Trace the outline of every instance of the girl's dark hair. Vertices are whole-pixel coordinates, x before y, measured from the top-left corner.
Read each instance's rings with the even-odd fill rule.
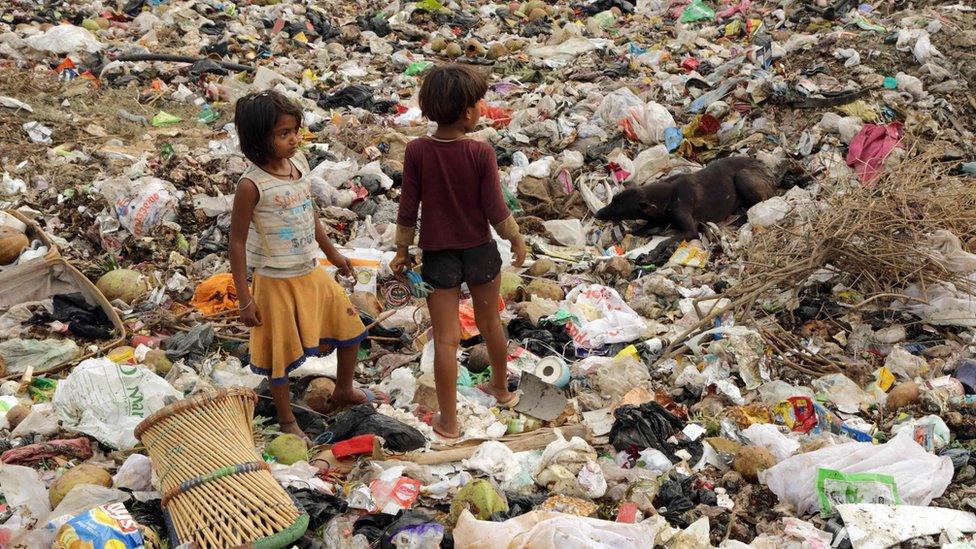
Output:
[[[429,120],[442,124],[451,124],[458,121],[467,109],[475,106],[485,95],[488,89],[487,80],[483,74],[468,66],[453,64],[437,66],[429,71],[423,81],[419,94],[419,104],[422,112]]]
[[[293,115],[301,126],[303,118],[303,112],[301,107],[277,91],[269,90],[261,92],[247,94],[236,102],[234,122],[238,133],[241,150],[246,158],[256,165],[263,165],[274,158],[271,133],[279,118],[284,115]]]

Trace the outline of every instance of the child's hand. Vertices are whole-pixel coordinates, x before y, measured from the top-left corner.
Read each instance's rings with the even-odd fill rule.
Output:
[[[256,304],[252,300],[252,304],[245,309],[239,311],[240,318],[244,325],[248,327],[262,326],[262,320],[260,312]]]
[[[398,249],[393,260],[390,262],[390,267],[393,272],[397,274],[402,274],[406,269],[409,264],[410,260],[408,251],[404,249]]]
[[[524,240],[521,235],[520,235],[511,241],[511,247],[514,257],[513,265],[516,267],[521,267],[525,260],[527,253],[527,248]]]
[[[346,277],[350,277],[354,276],[353,268],[350,259],[338,253],[327,257],[330,263],[335,266],[340,274]]]

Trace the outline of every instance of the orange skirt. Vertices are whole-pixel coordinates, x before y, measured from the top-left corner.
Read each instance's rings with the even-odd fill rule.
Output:
[[[270,376],[272,384],[287,384],[289,372],[301,366],[307,357],[320,355],[320,347],[346,347],[358,345],[367,337],[367,332],[356,309],[343,289],[325,269],[319,266],[308,274],[293,278],[272,278],[255,274],[252,295],[262,317],[262,325],[250,329],[250,368],[257,374]]]

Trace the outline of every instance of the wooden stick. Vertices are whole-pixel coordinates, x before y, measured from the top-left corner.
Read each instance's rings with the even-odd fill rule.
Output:
[[[422,465],[433,465],[460,461],[471,457],[484,440],[463,441],[462,446],[427,452],[412,452],[401,455],[390,454],[387,458],[408,461]],[[539,449],[543,448],[556,439],[555,428],[544,428],[539,430],[503,438],[499,440],[514,452],[518,452]],[[590,438],[589,428],[582,424],[560,426],[563,436],[568,439],[577,436],[586,439]]]

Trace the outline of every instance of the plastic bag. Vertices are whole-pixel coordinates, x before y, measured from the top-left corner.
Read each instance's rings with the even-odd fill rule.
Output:
[[[46,339],[42,340],[18,338],[0,342],[0,357],[6,364],[6,375],[20,374],[32,368],[37,371],[46,366],[54,364],[59,364],[76,357],[82,352],[78,345],[71,339]]]
[[[83,27],[67,24],[60,24],[52,27],[40,34],[29,37],[25,40],[30,47],[36,50],[62,54],[69,54],[82,52],[95,53],[101,50],[103,46],[92,33]]]
[[[781,501],[791,504],[799,515],[812,513],[820,507],[816,486],[817,473],[819,469],[830,469],[846,473],[866,472],[890,475],[895,479],[899,495],[906,503],[914,505],[928,505],[933,499],[942,495],[952,478],[953,468],[951,459],[930,454],[913,440],[910,432],[904,431],[899,433],[890,441],[881,445],[859,442],[846,443],[794,456],[759,473],[760,479]]]
[[[33,405],[30,412],[10,434],[12,438],[35,434],[47,436],[53,435],[58,432],[59,428],[57,415],[51,403],[44,402]]]
[[[481,549],[642,549],[652,545],[657,533],[657,522],[647,521],[637,524],[629,524],[542,510],[534,510],[501,523],[477,520],[471,513],[463,511],[453,532],[455,547],[477,547]]]
[[[50,511],[50,506],[47,488],[39,476],[37,471],[32,468],[24,466],[7,464],[0,464],[0,490],[8,506],[14,509],[23,507],[35,518],[39,518],[46,514]]]
[[[414,450],[424,447],[426,443],[426,437],[416,429],[397,420],[379,413],[369,404],[359,404],[338,415],[332,425],[322,433],[326,443],[333,443],[363,434],[374,434],[383,438],[385,448],[398,452],[405,452]]]
[[[595,116],[603,122],[603,126],[615,126],[622,121],[628,118],[632,109],[642,109],[645,103],[632,91],[626,87],[622,87],[606,95],[595,112]]]
[[[614,289],[599,285],[580,285],[571,291],[565,298],[580,313],[575,316],[580,319],[580,325],[573,321],[567,323],[567,328],[576,346],[586,348],[597,348],[606,344],[631,342],[638,339],[647,328],[646,324],[641,318],[620,296]]]
[[[777,196],[756,204],[747,210],[748,222],[754,227],[768,227],[775,224],[785,218],[789,213],[791,208],[785,198]]]
[[[476,471],[486,474],[494,480],[500,482],[508,482],[519,476],[522,472],[522,468],[514,454],[506,445],[496,441],[486,441],[479,446],[470,458],[462,461],[462,465],[466,470]]]
[[[610,442],[617,451],[643,450],[647,448],[653,448],[661,452],[675,463],[680,460],[675,456],[677,451],[685,449],[691,454],[693,462],[697,462],[703,452],[702,443],[698,441],[672,443],[667,440],[677,431],[685,427],[679,419],[655,401],[651,401],[638,406],[624,405],[614,411],[615,419],[609,437]]]
[[[113,477],[113,486],[116,488],[122,488],[133,491],[148,491],[152,490],[151,478],[152,472],[152,467],[150,458],[142,454],[131,454],[119,468],[117,472]]]
[[[667,108],[660,104],[652,101],[640,107],[633,107],[629,109],[628,117],[624,120],[625,130],[629,130],[627,136],[636,139],[647,145],[655,145],[662,142],[667,129],[676,125],[675,120]]]
[[[907,302],[896,300],[891,306],[906,310],[920,317],[924,322],[942,326],[947,325],[953,326],[976,327],[976,297],[956,288],[954,284],[946,282],[937,282],[921,288],[914,284],[908,286],[903,292],[905,296],[915,299]]]
[[[715,18],[715,11],[700,0],[694,0],[688,4],[682,12],[679,20],[682,23],[688,23],[697,21],[710,20]]]
[[[862,407],[866,407],[875,403],[874,397],[860,388],[857,384],[842,374],[837,373],[823,376],[813,381],[812,385],[815,390],[825,394],[828,400],[834,403],[841,412],[848,413],[857,413]]]
[[[577,247],[584,247],[586,244],[586,237],[584,228],[580,220],[576,219],[560,219],[558,220],[550,220],[544,222],[544,226],[558,243],[564,246]]]
[[[894,478],[890,475],[873,473],[853,473],[847,474],[834,470],[820,468],[817,473],[817,491],[823,517],[834,515],[834,506],[840,504],[869,502],[892,506],[902,504]]]
[[[904,505],[896,506],[868,503],[836,505],[836,510],[842,520],[853,547],[862,548],[874,548],[897,547],[903,542],[913,538],[937,535],[947,532],[976,533],[976,515],[970,512],[944,508],[911,506]],[[971,544],[952,545],[960,549]],[[941,547],[951,547],[948,543]]]
[[[651,380],[650,375],[646,366],[634,359],[620,358],[598,367],[594,375],[594,381],[601,395],[616,399],[621,397],[635,387]]]
[[[114,212],[120,224],[136,237],[142,237],[147,235],[151,229],[166,221],[175,221],[177,206],[182,194],[169,182],[153,177],[143,177],[132,182],[126,194],[118,198],[114,204]]]
[[[69,520],[59,528],[56,534],[54,549],[75,549],[79,547],[90,547],[120,549],[140,549],[144,548],[142,535],[139,525],[132,518],[128,511],[121,502],[96,507]]]
[[[106,358],[84,360],[58,385],[53,398],[53,404],[65,427],[91,436],[108,446],[118,449],[130,449],[139,443],[133,434],[138,423],[167,404],[167,399],[178,399],[184,396],[164,380],[143,366],[119,365]]]
[[[785,460],[792,456],[800,448],[800,444],[796,441],[789,438],[784,434],[773,424],[754,423],[741,432],[752,444],[760,446],[766,449],[776,458],[777,462]]]

